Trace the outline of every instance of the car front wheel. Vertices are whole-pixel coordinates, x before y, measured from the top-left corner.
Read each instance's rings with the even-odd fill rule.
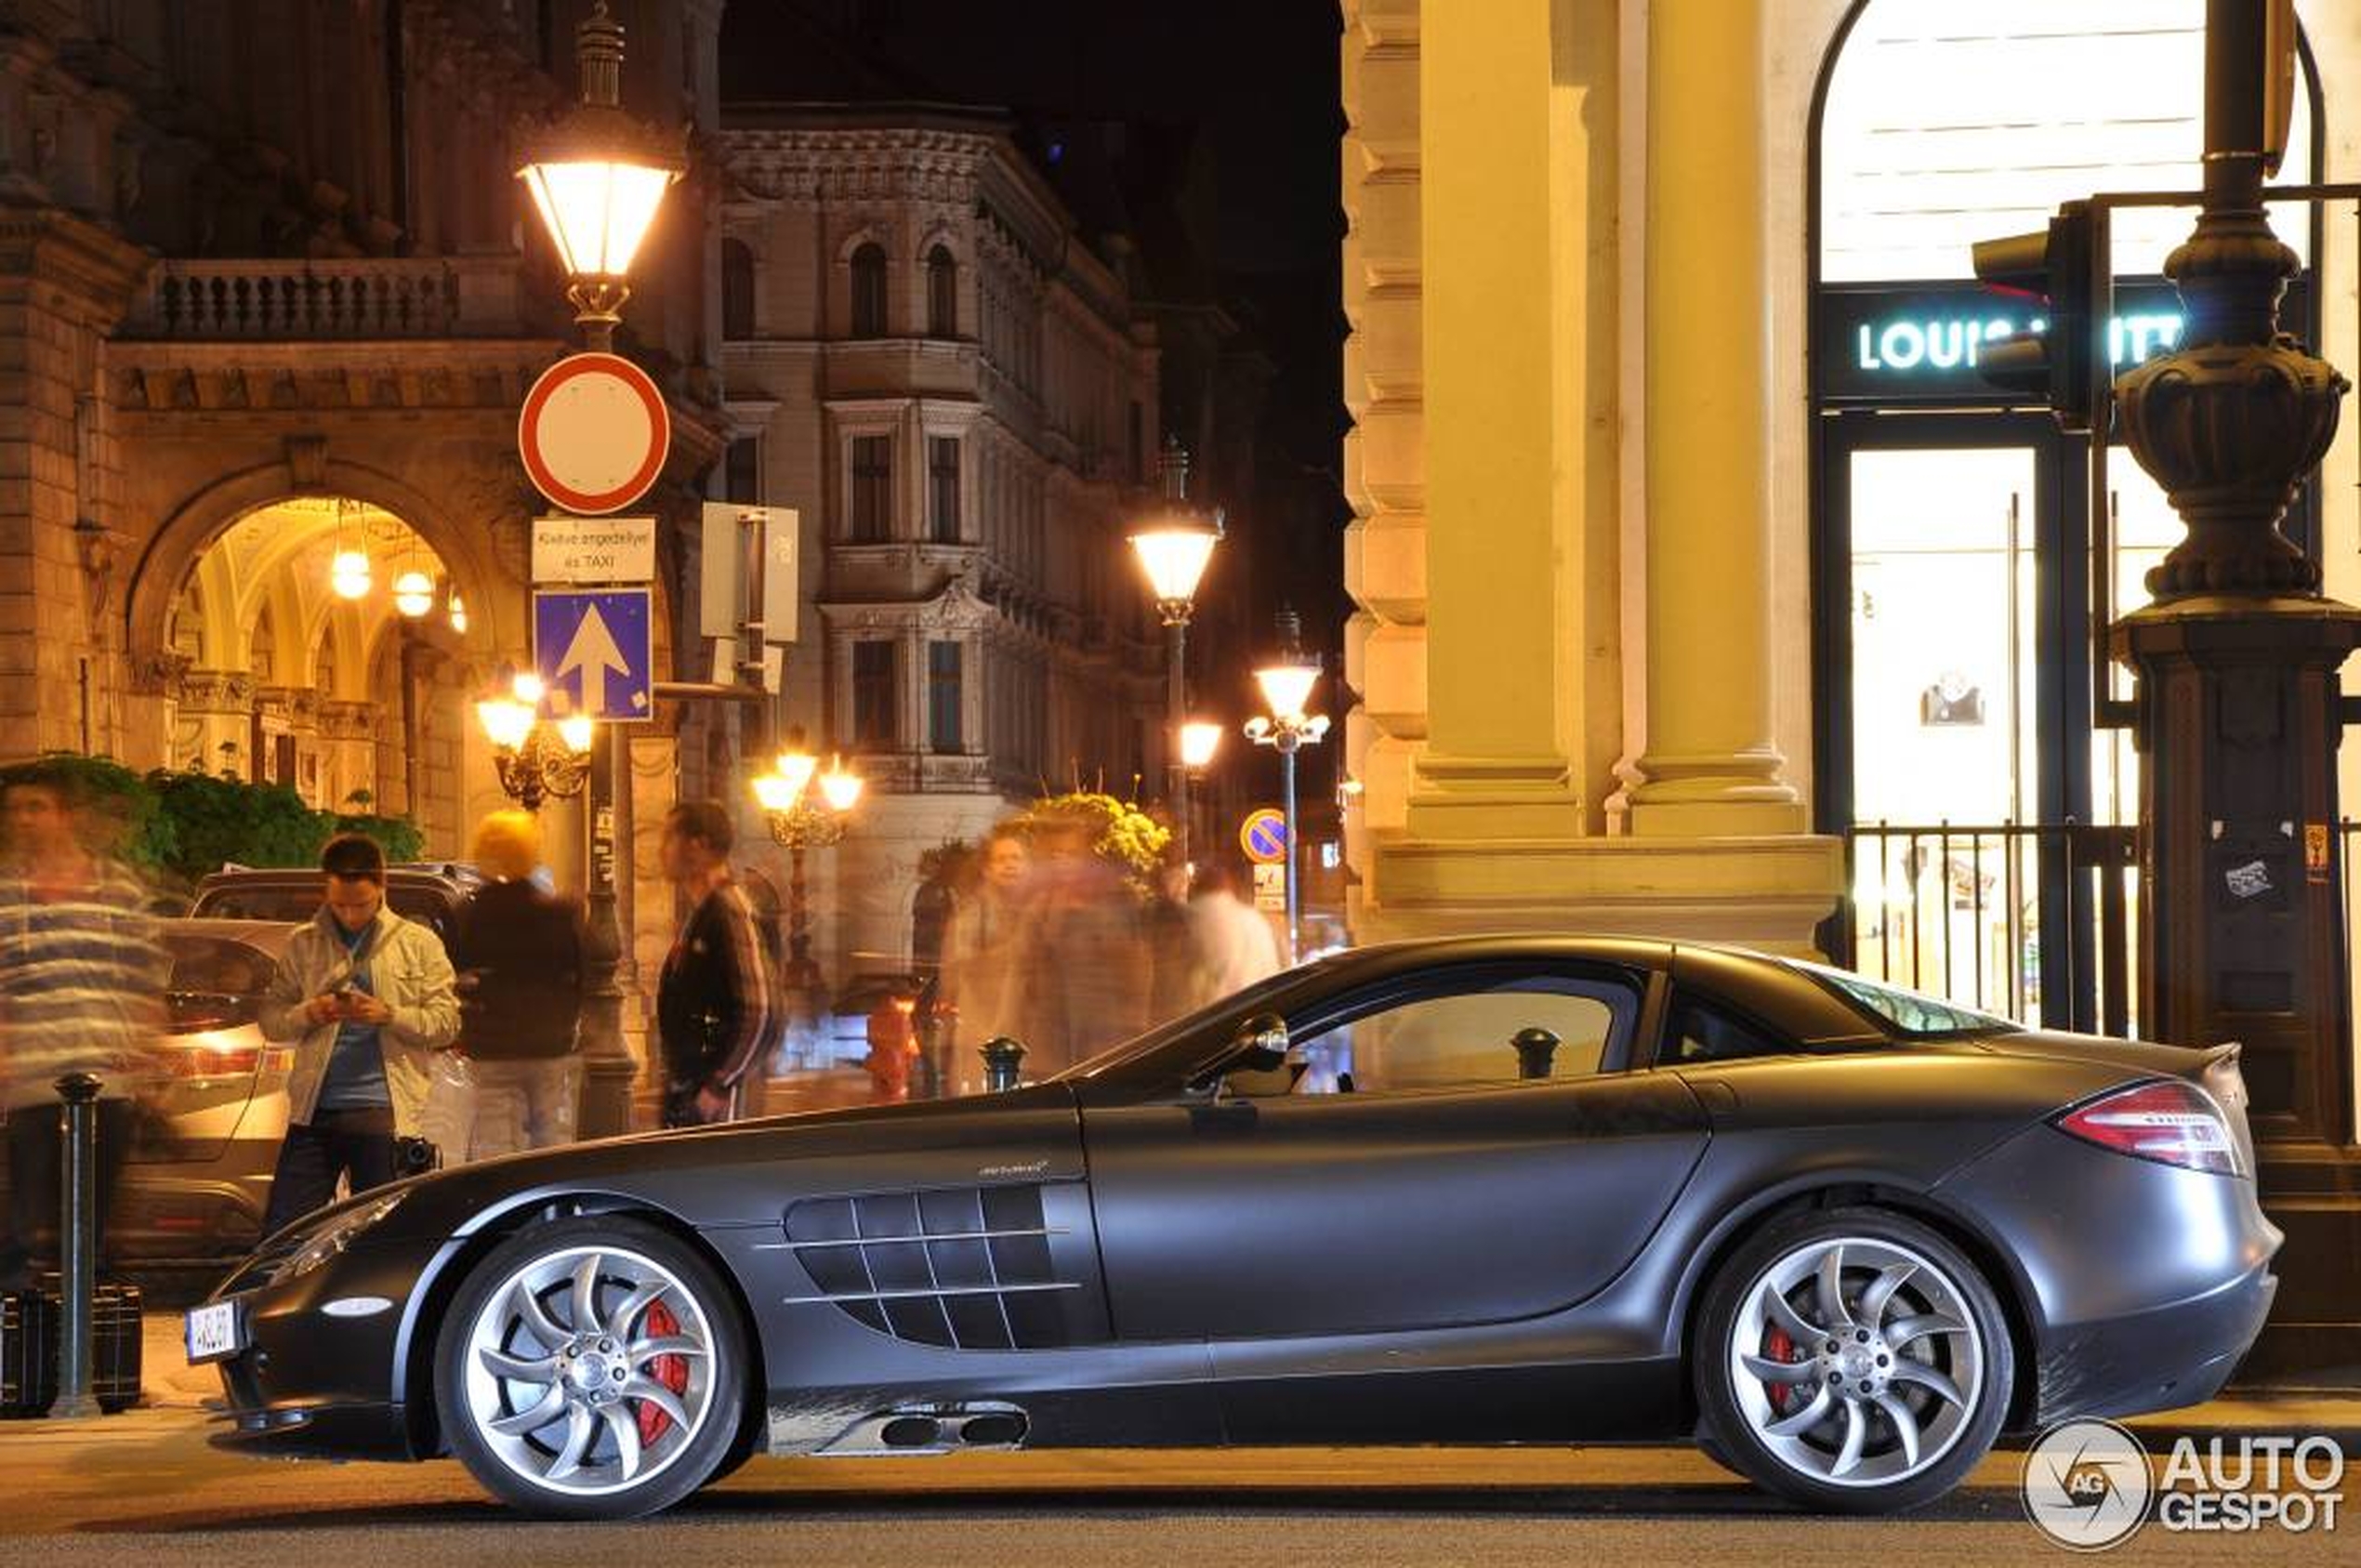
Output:
[[[1938,1232],[1905,1216],[1871,1207],[1793,1215],[1767,1227],[1735,1254],[1708,1288],[1694,1364],[1696,1390],[1709,1435],[1727,1461],[1762,1487],[1811,1509],[1880,1514],[1921,1506],[1954,1488],[1989,1450],[2006,1413],[2013,1372],[2011,1343],[1998,1300],[1976,1267]]]
[[[503,1243],[468,1275],[442,1325],[435,1363],[438,1408],[453,1450],[481,1484],[516,1509],[546,1517],[608,1520],[638,1517],[670,1507],[714,1477],[740,1432],[749,1370],[733,1297],[703,1257],[659,1227],[629,1218],[599,1216],[540,1225]]]

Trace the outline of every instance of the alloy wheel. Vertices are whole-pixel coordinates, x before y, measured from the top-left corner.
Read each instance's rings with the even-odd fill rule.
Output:
[[[595,1497],[640,1486],[674,1464],[715,1416],[714,1333],[705,1307],[674,1272],[640,1252],[615,1246],[573,1246],[520,1264],[486,1298],[464,1338],[462,1384],[467,1413],[485,1446],[504,1466],[538,1489]]]
[[[1962,1287],[1929,1258],[1907,1246],[1863,1236],[1814,1240],[1787,1252],[1756,1278],[1736,1315],[1727,1349],[1727,1368],[1738,1407],[1763,1448],[1784,1466],[1808,1480],[1839,1486],[1882,1487],[1934,1467],[1967,1430],[1983,1391],[1986,1352]]]

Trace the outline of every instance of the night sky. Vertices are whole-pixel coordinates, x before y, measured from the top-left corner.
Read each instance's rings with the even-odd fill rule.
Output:
[[[1128,192],[1137,206],[1166,209],[1132,231],[1151,266],[1187,272],[1235,318],[1277,368],[1262,426],[1261,496],[1210,498],[1232,507],[1233,546],[1252,556],[1256,625],[1284,599],[1305,612],[1307,643],[1337,661],[1342,618],[1340,441],[1347,423],[1340,398],[1339,196],[1339,11],[1334,0],[1196,0],[1157,7],[1128,0],[730,0],[720,42],[724,101],[928,101],[1006,108],[1017,117],[1021,139],[1044,162],[1074,122],[1120,122],[1127,133]],[[1084,230],[1123,222],[1122,204],[1112,199],[1104,212],[1079,211]]]

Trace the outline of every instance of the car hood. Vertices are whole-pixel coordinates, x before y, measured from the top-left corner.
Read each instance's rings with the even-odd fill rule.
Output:
[[[1043,1084],[996,1095],[802,1113],[706,1127],[633,1135],[508,1155],[458,1166],[423,1179],[394,1218],[403,1232],[463,1235],[518,1206],[571,1194],[599,1194],[641,1201],[698,1226],[777,1223],[781,1203],[796,1192],[900,1184],[924,1170],[974,1176],[1005,1155],[1051,1179],[1081,1174],[1078,1121],[1072,1091],[1061,1084]]]

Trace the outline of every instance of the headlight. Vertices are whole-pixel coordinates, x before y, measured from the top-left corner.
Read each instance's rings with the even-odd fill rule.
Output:
[[[385,1218],[404,1199],[407,1188],[347,1209],[323,1221],[297,1250],[270,1269],[268,1283],[277,1285],[306,1275],[338,1256],[361,1234]]]

